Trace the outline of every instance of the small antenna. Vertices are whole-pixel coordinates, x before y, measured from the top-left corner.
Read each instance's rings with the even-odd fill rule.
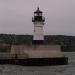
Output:
[[[38,12],[39,11],[39,7],[37,7]]]
[[[39,9],[39,5],[37,8]]]

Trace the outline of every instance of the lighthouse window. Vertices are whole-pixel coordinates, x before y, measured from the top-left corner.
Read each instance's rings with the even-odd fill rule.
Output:
[[[39,16],[36,14],[34,14],[34,16]]]
[[[35,13],[34,16],[42,16],[42,13]]]
[[[40,16],[42,16],[41,12],[39,15]]]

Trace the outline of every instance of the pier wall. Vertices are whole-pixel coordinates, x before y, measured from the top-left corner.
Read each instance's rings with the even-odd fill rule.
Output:
[[[15,58],[15,54],[17,54],[17,58],[20,59],[33,58],[51,58],[58,57],[56,58],[63,57],[64,56],[62,52],[61,51],[61,46],[59,45],[28,45],[30,46],[26,45],[13,45],[11,46],[11,50],[12,51],[8,52],[3,53],[5,52],[1,53],[0,51],[0,58],[2,59],[6,58],[7,60],[8,58],[11,59],[11,58],[14,59]]]

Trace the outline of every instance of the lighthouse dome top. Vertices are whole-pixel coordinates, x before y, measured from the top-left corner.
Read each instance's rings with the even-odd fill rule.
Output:
[[[42,11],[40,11],[39,6],[36,11],[33,13],[42,13]]]

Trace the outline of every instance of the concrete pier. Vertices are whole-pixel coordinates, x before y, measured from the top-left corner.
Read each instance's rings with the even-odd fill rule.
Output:
[[[31,46],[23,45],[12,45],[11,50],[10,52],[6,53],[0,53],[0,64],[9,64],[24,65],[39,66],[40,64],[40,66],[44,65],[42,66],[47,65],[63,65],[68,64],[68,59],[66,56],[65,58],[63,52],[61,52],[61,46],[59,45],[29,45]],[[17,56],[18,57],[15,57],[15,53]]]

